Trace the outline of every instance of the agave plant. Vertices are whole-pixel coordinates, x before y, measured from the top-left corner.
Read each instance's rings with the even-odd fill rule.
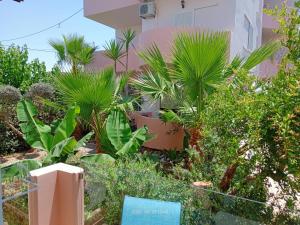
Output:
[[[236,70],[241,69],[248,71],[255,67],[263,61],[268,58],[279,49],[279,43],[270,43],[256,50],[247,58],[243,58],[236,56],[228,65],[229,45],[229,40],[227,32],[219,32],[215,33],[198,33],[194,35],[190,35],[185,33],[179,35],[175,40],[172,51],[173,59],[172,64],[167,64],[157,46],[154,45],[140,54],[140,56],[148,66],[148,69],[139,77],[133,80],[133,85],[140,90],[142,95],[146,95],[151,96],[154,101],[163,101],[166,99],[173,101],[177,107],[176,112],[171,109],[162,112],[162,120],[174,122],[184,125],[190,135],[189,142],[190,146],[194,147],[201,152],[198,143],[201,136],[201,113],[205,108],[205,101],[218,87],[223,82],[235,73]]]
[[[88,64],[92,62],[94,53],[95,52],[97,48],[87,43],[86,42],[83,36],[78,36],[77,34],[73,34],[67,36],[63,35],[63,40],[50,40],[49,43],[52,47],[56,50],[58,58],[58,61],[60,65],[66,64],[71,66],[71,69],[72,73],[76,75],[80,72],[80,68],[83,66]]]

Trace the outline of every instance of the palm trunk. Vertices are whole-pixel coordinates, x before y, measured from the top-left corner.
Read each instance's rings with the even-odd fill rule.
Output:
[[[230,187],[232,181],[236,173],[236,171],[238,167],[238,163],[234,163],[230,165],[227,168],[226,172],[225,172],[223,177],[219,185],[221,190],[224,192],[228,191]]]
[[[99,135],[95,135],[96,149],[96,153],[99,154],[104,153],[101,145],[100,136]]]
[[[73,64],[72,62],[72,71],[73,75],[77,75],[77,67],[74,62]]]
[[[114,70],[116,77],[117,75],[117,61],[114,61]]]
[[[95,135],[96,149],[96,153],[103,153],[103,151],[101,145],[101,132],[103,124],[102,125],[101,115],[98,114],[100,113],[97,113],[93,112],[93,127]]]
[[[199,145],[199,141],[200,141],[202,137],[201,130],[201,129],[196,127],[194,128],[190,128],[189,131],[190,137],[189,142],[189,146],[191,146],[191,147],[196,149],[203,158],[204,154]]]
[[[82,132],[83,134],[82,129],[82,127],[80,123],[78,122],[72,135],[73,137],[74,135],[74,137],[78,142],[82,137]]]
[[[126,58],[126,73],[128,73],[128,66],[129,58],[128,51],[127,49]],[[129,91],[128,84],[126,84],[125,87],[125,95],[128,96],[129,95]]]

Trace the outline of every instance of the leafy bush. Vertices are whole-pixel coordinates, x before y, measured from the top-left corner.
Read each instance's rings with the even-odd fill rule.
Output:
[[[20,91],[16,88],[12,86],[6,85],[2,85],[0,88],[0,155],[11,153],[21,149],[26,149],[26,144],[19,139],[21,139],[17,128],[18,124],[16,117],[15,108],[17,103],[22,97]]]
[[[0,45],[0,83],[13,86],[20,89],[24,91],[32,84],[43,80],[47,75],[46,68],[45,64],[40,62],[36,59],[31,62],[28,62],[28,51],[26,46],[21,47],[12,45],[6,49]]]
[[[10,105],[15,104],[19,101],[21,100],[22,96],[20,91],[16,88],[12,86],[6,85],[2,85],[4,86],[0,86],[0,104]]]
[[[33,100],[36,98],[52,99],[54,97],[55,91],[54,86],[53,88],[50,84],[44,83],[36,83],[32,85],[31,85],[29,89],[25,95],[28,98],[32,100]]]
[[[0,122],[0,155],[5,155],[16,151],[21,148],[20,147],[19,141],[16,137],[13,132],[9,130]]]
[[[300,134],[299,126],[300,118],[299,110],[300,100],[300,84],[299,73],[289,73],[282,71],[275,77],[268,81],[262,80],[256,77],[248,75],[240,70],[237,75],[230,81],[222,86],[214,95],[210,97],[202,116],[203,126],[203,134],[202,147],[206,158],[201,166],[196,165],[202,173],[207,175],[206,179],[211,179],[222,191],[265,202],[269,200],[268,190],[266,181],[270,178],[277,183],[285,194],[293,203],[285,205],[287,209],[294,209],[294,201],[296,195],[300,190],[300,179],[299,174],[300,162],[299,158]],[[285,211],[283,206],[281,212]]]
[[[199,189],[192,187],[190,183],[181,181],[164,175],[160,172],[156,170],[156,164],[150,161],[139,157],[135,159],[118,160],[114,163],[90,164],[86,163],[82,165],[85,169],[86,177],[86,192],[88,196],[86,208],[94,210],[101,207],[101,214],[104,218],[104,222],[110,225],[119,224],[125,195],[136,197],[166,201],[180,202],[182,206],[181,224],[188,225],[193,225],[206,224],[210,225],[217,224],[217,217],[220,215],[225,215],[226,220],[235,220],[240,222],[242,217],[243,218],[268,224],[272,224],[272,213],[271,208],[262,203],[250,201],[246,201],[245,199],[226,195],[210,190]]]
[[[122,209],[124,196],[127,195],[144,198],[157,199],[168,201],[181,202],[184,208],[183,218],[184,224],[197,224],[197,222],[193,221],[191,213],[196,210],[197,200],[192,198],[194,191],[186,184],[175,179],[163,176],[161,173],[156,171],[155,164],[148,161],[139,161],[121,160],[123,161],[118,161],[114,164],[103,163],[102,165],[97,165],[85,164],[87,176],[87,188],[96,203],[95,204],[102,207],[104,211],[105,222],[109,224],[109,225],[118,224],[121,219],[121,211]]]

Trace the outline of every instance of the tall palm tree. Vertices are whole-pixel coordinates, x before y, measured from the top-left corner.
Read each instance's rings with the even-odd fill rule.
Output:
[[[121,58],[124,56],[123,47],[123,42],[119,42],[115,40],[110,40],[109,42],[105,42],[107,43],[103,46],[105,50],[104,53],[104,55],[114,61],[114,70],[116,74],[117,68],[117,64],[118,62],[124,66],[125,65],[121,62]]]
[[[131,29],[129,29],[125,30],[122,34],[123,34],[123,38],[122,40],[124,44],[125,50],[125,55],[126,59],[125,66],[126,72],[128,72],[129,56],[129,49],[132,44],[133,41],[136,36],[136,32],[135,31]]]
[[[116,78],[112,68],[107,69],[102,71],[97,74],[93,74],[79,73],[76,77],[71,74],[66,74],[55,77],[55,82],[57,89],[60,93],[65,103],[71,105],[75,103],[80,107],[80,115],[81,119],[91,126],[95,133],[98,153],[101,149],[100,141],[101,137],[101,134],[104,128],[104,122],[111,109],[119,108],[124,111],[131,103],[123,100],[120,94],[127,81],[127,77],[123,76]]]
[[[142,95],[147,95],[152,97],[156,101],[162,101],[165,99],[171,99],[177,107],[176,112],[170,109],[163,112],[162,116],[164,120],[175,122],[184,125],[190,135],[189,142],[190,146],[195,147],[201,154],[201,151],[198,143],[201,138],[201,113],[205,108],[205,101],[209,95],[213,93],[221,83],[234,74],[235,70],[239,69],[250,70],[272,55],[279,47],[277,43],[271,43],[261,47],[255,51],[247,58],[235,57],[232,62],[228,65],[229,45],[229,39],[227,32],[219,32],[215,33],[206,33],[191,35],[184,33],[178,36],[174,43],[172,52],[173,58],[171,65],[167,64],[157,46],[154,45],[139,55],[149,67],[143,75],[133,81],[133,85],[140,90]]]
[[[123,32],[123,37],[122,42],[124,43],[125,51],[125,55],[126,59],[125,64],[125,70],[128,75],[129,61],[129,50],[130,46],[133,46],[132,42],[136,36],[136,32],[133,30],[129,28]],[[128,96],[129,92],[129,90],[128,83],[125,88],[125,95]]]
[[[94,54],[97,48],[85,42],[84,36],[80,36],[76,34],[72,34],[67,36],[63,35],[63,39],[61,40],[50,40],[49,43],[52,47],[56,50],[58,58],[58,61],[60,65],[66,64],[71,66],[71,72],[76,75],[80,72],[81,68],[82,67],[92,62]]]

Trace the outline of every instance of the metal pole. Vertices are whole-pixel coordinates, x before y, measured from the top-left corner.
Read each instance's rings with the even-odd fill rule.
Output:
[[[0,225],[3,225],[4,224],[3,215],[3,204],[2,189],[2,181],[1,172],[1,168],[0,170]]]

